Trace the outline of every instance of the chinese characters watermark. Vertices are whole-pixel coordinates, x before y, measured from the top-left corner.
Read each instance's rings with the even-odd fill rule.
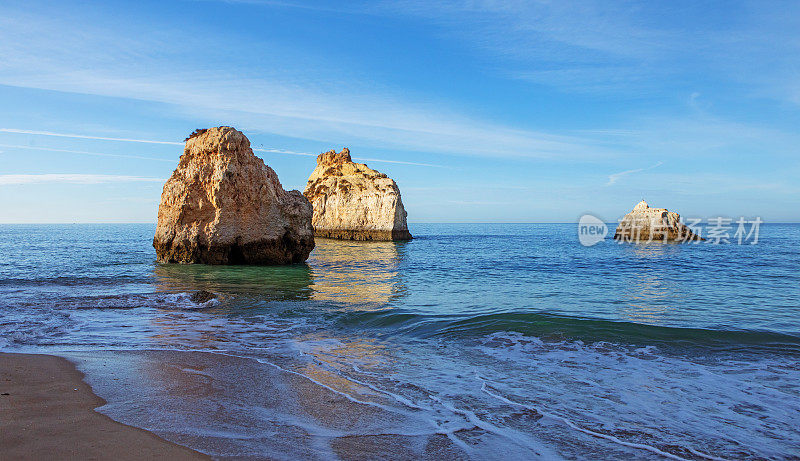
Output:
[[[703,243],[718,245],[723,244],[754,245],[759,242],[759,234],[763,221],[759,216],[752,219],[741,217],[736,220],[724,217],[687,219],[687,224],[682,218],[679,222],[674,216],[654,215],[643,218],[633,218],[627,217],[620,220],[613,237],[618,243],[629,242],[646,243],[650,242]],[[592,246],[604,241],[608,233],[608,226],[599,218],[590,214],[581,215],[578,225],[578,235],[581,246]]]

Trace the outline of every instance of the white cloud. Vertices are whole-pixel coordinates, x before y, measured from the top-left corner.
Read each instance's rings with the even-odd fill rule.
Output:
[[[0,175],[0,185],[16,185],[46,183],[96,184],[126,182],[164,182],[165,178],[160,178],[120,175],[86,174],[8,174],[4,175]]]

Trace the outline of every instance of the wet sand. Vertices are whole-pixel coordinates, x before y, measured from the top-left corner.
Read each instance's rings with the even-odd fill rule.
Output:
[[[95,391],[110,402],[101,410],[118,421],[148,429],[169,440],[201,451],[217,459],[291,459],[342,460],[413,459],[425,460],[464,459],[470,457],[463,449],[470,442],[459,442],[459,438],[471,439],[483,432],[469,423],[442,423],[454,429],[464,427],[453,440],[435,424],[435,415],[402,404],[387,395],[344,379],[316,361],[293,362],[281,354],[272,355],[263,363],[253,359],[200,351],[140,351],[108,351],[70,352],[65,355],[84,373]]]
[[[64,358],[45,355],[0,353],[0,438],[0,449],[3,459],[114,459],[118,460],[161,459],[181,460],[196,459],[209,459],[205,455],[165,440],[150,432],[119,423],[93,409],[105,405],[105,401],[93,393],[91,387],[83,381],[83,374]]]

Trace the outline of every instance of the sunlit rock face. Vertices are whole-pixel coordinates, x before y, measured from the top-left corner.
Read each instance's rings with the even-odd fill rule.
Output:
[[[304,194],[314,207],[313,224],[315,235],[322,237],[356,240],[408,240],[412,238],[407,227],[407,214],[403,206],[399,190],[394,180],[362,164],[352,162],[349,150],[345,148],[340,152],[329,151],[318,156],[317,165],[307,183]]]
[[[614,238],[618,240],[637,242],[659,241],[664,242],[682,242],[703,240],[700,236],[696,235],[686,226],[680,222],[680,215],[675,212],[671,212],[664,208],[652,208],[643,200],[636,205],[632,211],[625,216],[617,227]]]
[[[285,191],[273,170],[254,154],[245,135],[231,127],[222,126],[194,132],[186,141],[184,152],[176,169],[164,185],[158,215],[158,223],[153,244],[160,262],[219,264],[287,264],[305,261],[314,247],[311,205],[299,191]]]

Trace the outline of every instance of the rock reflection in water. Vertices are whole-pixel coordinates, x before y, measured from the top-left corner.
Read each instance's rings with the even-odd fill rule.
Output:
[[[208,350],[223,349],[234,343],[240,344],[250,341],[256,344],[271,344],[275,339],[291,332],[298,324],[292,320],[273,317],[261,320],[256,331],[247,323],[253,319],[239,315],[229,316],[233,313],[243,314],[254,309],[270,307],[273,313],[281,309],[290,309],[293,301],[310,299],[311,294],[312,276],[309,268],[306,264],[287,266],[224,266],[161,264],[155,267],[154,274],[158,293],[155,306],[164,310],[158,315],[150,318],[148,340],[155,347],[199,348]],[[206,303],[192,303],[189,295],[200,290],[210,291],[217,298]]]
[[[658,258],[671,255],[676,255],[687,249],[681,247],[681,245],[673,242],[666,242],[655,241],[653,242],[643,242],[633,245],[629,245],[634,256],[638,258]],[[691,250],[691,245],[698,245],[693,243],[688,245],[688,249]]]
[[[310,268],[305,264],[285,266],[220,266],[198,265],[160,264],[155,267],[154,272],[159,290],[167,292],[191,292],[200,290],[233,295],[256,295],[266,300],[302,300],[311,298],[313,280]]]
[[[388,371],[387,367],[391,361],[388,353],[383,346],[376,344],[374,340],[362,338],[342,337],[329,337],[323,334],[313,333],[298,337],[295,341],[296,347],[300,349],[304,355],[313,359],[304,365],[300,371],[305,376],[335,391],[349,395],[359,400],[382,403],[386,396],[378,393],[368,387],[347,378],[346,375],[352,372],[354,366],[361,370],[369,370],[373,373],[377,370],[384,372]],[[298,398],[300,402],[317,400],[315,396],[298,394]]]
[[[692,250],[691,246],[687,247],[674,243],[651,242],[638,244],[630,246],[633,259],[632,264],[647,263],[641,265],[641,272],[629,279],[623,292],[625,303],[620,312],[621,316],[632,322],[654,325],[662,325],[669,317],[674,315],[677,300],[682,298],[681,293],[676,293],[677,287],[672,281],[672,270],[669,265],[651,264],[676,257],[681,251]]]
[[[150,318],[149,333],[147,337],[153,348],[193,348],[209,350],[215,350],[224,347],[228,342],[225,322],[216,321],[212,318],[201,321],[180,312],[166,312],[161,316]]]
[[[673,304],[670,300],[670,282],[652,276],[642,275],[631,281],[625,294],[627,303],[623,308],[623,316],[632,322],[655,325],[663,324],[666,314],[674,308]]]
[[[308,261],[313,270],[312,299],[319,301],[331,301],[344,304],[349,308],[368,310],[384,309],[393,300],[407,294],[407,286],[403,283],[399,269],[406,250],[407,242],[356,242],[316,238],[316,247]]]

